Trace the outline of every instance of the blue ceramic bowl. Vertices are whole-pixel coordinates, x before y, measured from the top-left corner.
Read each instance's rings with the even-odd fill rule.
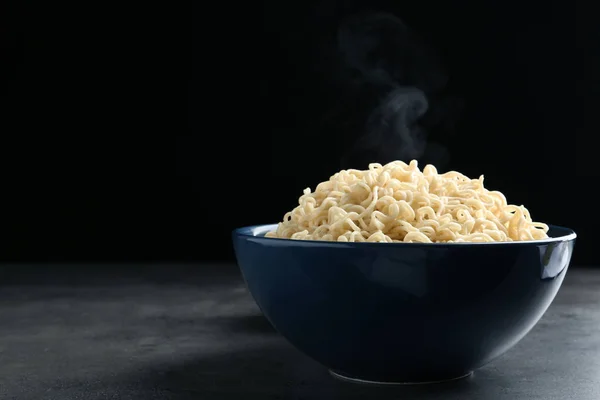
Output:
[[[329,369],[334,375],[360,381],[409,383],[441,381],[465,376],[504,353],[522,339],[536,324],[550,305],[563,282],[574,247],[576,233],[566,228],[551,225],[547,240],[521,242],[428,244],[416,243],[347,243],[264,238],[266,232],[275,229],[276,224],[239,228],[233,232],[233,242],[238,262],[251,294],[271,324],[297,348]]]

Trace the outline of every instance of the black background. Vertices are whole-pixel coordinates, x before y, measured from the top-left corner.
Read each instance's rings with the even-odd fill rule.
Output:
[[[526,205],[535,220],[572,227],[579,235],[574,264],[593,264],[596,202],[593,192],[598,174],[594,138],[599,127],[594,114],[600,87],[597,63],[598,27],[575,18],[575,5],[555,1],[525,5],[515,2],[300,2],[216,4],[196,3],[192,9],[173,10],[101,5],[59,6],[31,9],[15,1],[2,12],[2,104],[0,124],[2,196],[0,260],[7,261],[92,261],[233,260],[229,234],[234,227],[279,221],[285,212],[294,207],[302,189],[326,179],[344,165],[344,156],[365,131],[366,120],[391,87],[372,85],[364,78],[348,79],[348,69],[339,56],[338,30],[348,17],[381,11],[400,18],[438,55],[439,63],[424,61],[405,48],[388,42],[371,56],[398,78],[393,85],[427,85],[441,67],[449,78],[430,103],[444,111],[439,123],[430,122],[427,141],[446,149],[448,157],[432,152],[417,158],[423,163],[431,159],[443,170],[454,169],[474,177],[485,173],[488,188],[501,190],[511,203]],[[372,153],[355,153],[355,167],[363,169]],[[387,150],[385,139],[377,146]]]

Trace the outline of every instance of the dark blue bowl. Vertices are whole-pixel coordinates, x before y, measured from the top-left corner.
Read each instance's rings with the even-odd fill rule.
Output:
[[[524,242],[427,244],[419,243],[346,243],[265,238],[264,234],[276,225],[263,225],[237,229],[233,233],[233,241],[238,263],[251,293],[264,314],[277,330],[297,348],[339,376],[363,381],[416,383],[446,380],[465,376],[504,353],[522,339],[537,323],[552,302],[564,279],[574,246],[576,234],[568,228],[550,226],[550,239]]]

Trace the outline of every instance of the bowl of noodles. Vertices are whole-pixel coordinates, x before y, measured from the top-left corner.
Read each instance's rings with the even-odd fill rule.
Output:
[[[456,171],[440,173],[430,164],[419,170],[417,162],[395,161],[384,165],[371,163],[368,170],[344,170],[333,175],[314,190],[306,189],[294,209],[286,214],[281,223],[240,228],[233,231],[233,243],[238,263],[250,292],[268,320],[294,346],[327,368],[335,376],[349,381],[398,384],[438,382],[464,377],[508,351],[532,329],[553,301],[565,277],[574,247],[576,235],[571,229],[533,221],[527,207],[509,204],[501,192],[487,190],[483,177],[472,179]]]

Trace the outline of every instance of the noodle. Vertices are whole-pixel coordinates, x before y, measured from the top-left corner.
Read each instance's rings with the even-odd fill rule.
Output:
[[[309,187],[299,199],[299,205],[285,215],[275,231],[266,233],[266,237],[347,242],[447,242],[497,242],[535,240],[547,238],[548,225],[541,223],[533,222],[527,209],[523,206],[508,205],[505,197],[500,191],[490,191],[484,188],[483,175],[478,179],[471,179],[456,171],[439,174],[434,166],[428,165],[420,172],[417,161],[413,160],[408,165],[401,161],[394,161],[384,165],[372,163],[366,171],[348,169],[334,174],[329,181],[320,183],[312,193]]]

